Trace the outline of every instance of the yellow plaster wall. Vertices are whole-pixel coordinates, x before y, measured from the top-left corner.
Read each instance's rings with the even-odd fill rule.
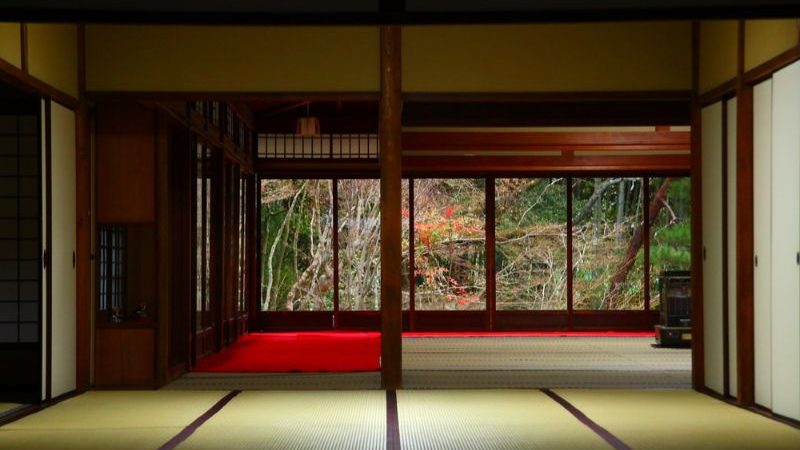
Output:
[[[702,94],[736,77],[737,73],[738,47],[738,22],[734,20],[724,21],[704,21],[700,23],[699,61],[699,90]]]
[[[767,61],[785,51],[797,45],[800,40],[800,19],[778,19],[774,20],[746,20],[745,25],[745,70],[751,69]]]
[[[101,91],[268,92],[373,92],[379,90],[379,33],[377,27],[249,27],[203,26],[86,25],[86,70],[87,90]]]
[[[0,23],[0,58],[19,68],[21,65],[21,49],[20,24],[16,23]]]
[[[78,37],[77,24],[28,24],[27,38],[28,42],[28,68],[31,75],[76,98],[79,96],[78,79]]]
[[[589,91],[686,90],[691,89],[691,24],[687,22],[628,22],[620,23],[434,26],[403,26],[403,91],[408,92],[534,92]]]

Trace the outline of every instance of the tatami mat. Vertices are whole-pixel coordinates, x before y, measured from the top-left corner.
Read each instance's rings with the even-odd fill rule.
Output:
[[[571,449],[599,449],[608,448],[605,442],[582,424],[563,408],[540,391],[534,390],[471,390],[467,391],[450,390],[446,391],[398,391],[398,409],[401,444],[403,450],[450,450],[505,449],[548,450]]]
[[[654,338],[623,337],[506,337],[472,338],[437,338],[404,338],[403,343],[403,367],[407,370],[626,370],[654,371],[669,370],[691,370],[691,353],[689,349],[654,348]]]
[[[687,349],[656,348],[652,337],[544,337],[508,336],[486,337],[404,337],[403,344],[404,387],[414,389],[436,389],[553,388],[614,388],[685,389],[691,387],[691,351]],[[376,372],[354,372],[348,373],[191,373],[165,387],[171,390],[302,390],[355,390],[380,388],[380,374]]]
[[[582,390],[557,390],[556,392],[596,422],[634,449],[651,450],[690,450],[694,449],[757,450],[800,450],[800,430],[791,427],[693,391]]]
[[[0,449],[29,450],[96,450],[107,449],[132,450],[157,449],[217,402],[227,392],[178,392],[144,391],[108,392],[94,391],[62,402],[0,428]]]
[[[182,427],[164,427],[160,428],[140,428],[63,430],[6,430],[0,429],[0,449],[9,450],[150,450],[156,450],[173,436],[181,431]]]
[[[386,432],[386,404],[384,391],[252,391],[239,394],[187,440],[178,446],[178,450],[216,450],[228,448],[240,450],[293,449],[309,449],[376,450],[385,448]]]
[[[465,338],[434,337],[430,338],[403,338],[404,387],[413,389],[514,388],[615,388],[682,389],[691,387],[691,349],[657,348],[652,337],[487,337]]]
[[[229,392],[129,391],[92,391],[82,395],[66,400],[42,411],[5,426],[1,430],[40,429],[101,429],[105,428],[186,426],[225,396]]]
[[[406,389],[501,389],[505,388],[522,389],[553,388],[582,388],[673,389],[685,389],[691,385],[691,373],[686,371],[641,371],[640,370],[558,370],[492,371],[482,370],[466,371],[462,370],[444,371],[404,371],[403,384]]]
[[[380,372],[353,372],[351,373],[261,373],[257,374],[249,373],[188,373],[162,389],[168,390],[348,390],[381,389]]]
[[[13,403],[0,403],[0,417],[24,406],[24,405]]]
[[[610,445],[561,405],[539,390],[450,390],[401,390],[396,393],[400,442],[404,450],[548,449],[608,449]],[[229,448],[240,450],[342,449],[367,450],[387,448],[387,392],[380,390],[352,391],[245,391],[236,396],[177,447],[181,450],[213,450]],[[729,449],[734,450],[800,450],[800,430],[692,391],[666,391],[619,389],[558,389],[554,392],[632,449],[651,450]],[[228,392],[162,391],[92,392],[65,401],[0,428],[0,449],[27,450],[157,450],[211,408]]]

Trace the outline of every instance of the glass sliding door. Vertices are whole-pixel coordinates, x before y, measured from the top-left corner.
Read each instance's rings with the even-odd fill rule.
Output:
[[[410,190],[411,182],[407,179],[403,179],[401,183],[401,240],[402,252],[401,271],[402,309],[405,311],[410,309],[410,299],[412,294],[411,289],[412,289],[409,275],[413,270],[410,265],[410,261],[413,249],[411,242],[411,226],[412,206],[410,200]]]
[[[644,281],[643,247],[644,243],[643,216],[643,182],[642,178],[614,177],[610,178],[577,178],[573,180],[573,257],[574,283],[573,304],[575,310],[642,310],[644,306]]]
[[[567,310],[567,229],[566,182],[564,178],[533,178],[511,179],[497,178],[495,182],[496,272],[496,310]]]
[[[195,226],[195,234],[196,240],[195,244],[196,310],[196,330],[200,331],[213,325],[210,312],[211,304],[211,227],[212,167],[211,148],[199,141],[195,143],[197,168],[196,169]]]
[[[333,201],[331,180],[300,179],[296,180],[262,180],[260,205],[261,211],[261,248],[262,264],[261,309],[267,311],[329,311],[333,309],[334,282],[333,257]]]
[[[650,178],[650,191],[651,205],[656,208],[657,212],[650,228],[650,303],[651,309],[658,309],[660,302],[660,286],[658,281],[662,271],[672,271],[676,270],[689,271],[691,266],[691,180],[687,177],[677,177],[673,178]]]
[[[380,309],[380,181],[373,179],[347,179],[337,181],[337,203],[338,213],[339,309],[345,311],[376,311]]]
[[[486,310],[486,267],[485,248],[486,242],[485,179],[415,179],[414,184],[414,197],[415,309],[420,310]]]

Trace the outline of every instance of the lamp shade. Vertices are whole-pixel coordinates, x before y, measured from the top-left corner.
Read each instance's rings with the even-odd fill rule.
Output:
[[[318,118],[314,117],[301,117],[297,119],[296,125],[296,129],[295,134],[301,136],[305,137],[312,136],[320,136],[320,124]]]

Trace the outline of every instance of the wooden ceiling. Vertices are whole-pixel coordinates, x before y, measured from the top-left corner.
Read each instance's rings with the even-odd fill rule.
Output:
[[[200,0],[177,2],[165,2],[161,0],[119,0],[112,2],[105,0],[4,0],[4,19],[11,21],[52,21],[73,22],[252,24],[322,24],[451,23],[512,23],[527,22],[690,19],[790,16],[796,13],[796,0],[602,0],[495,0],[490,2],[483,0],[311,0],[275,1],[231,0],[223,2],[212,0]]]

